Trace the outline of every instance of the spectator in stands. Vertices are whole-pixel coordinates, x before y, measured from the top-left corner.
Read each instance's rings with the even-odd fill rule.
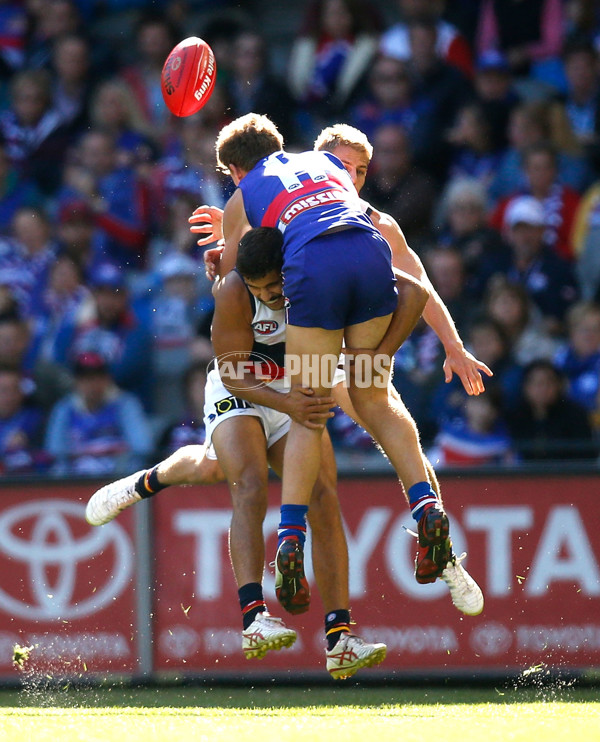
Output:
[[[523,154],[522,165],[526,177],[527,187],[523,192],[533,196],[542,205],[545,216],[546,230],[544,236],[545,243],[564,259],[573,260],[573,250],[571,238],[576,211],[581,197],[573,188],[560,183],[558,169],[558,156],[553,146],[547,143],[538,143],[527,148]],[[491,219],[492,226],[500,231],[504,226],[506,210],[513,201],[513,196],[500,201]]]
[[[267,116],[274,122],[284,138],[287,147],[292,146],[298,141],[295,126],[295,104],[285,84],[270,72],[268,62],[268,54],[264,38],[258,33],[247,28],[237,36],[233,45],[232,75],[227,84],[227,93],[231,102],[233,118],[240,116],[253,111],[258,111]]]
[[[454,121],[459,110],[472,96],[472,88],[468,80],[454,67],[444,62],[436,53],[437,29],[435,23],[422,20],[415,20],[410,24],[409,35],[411,53],[409,67],[415,85],[415,95],[418,100],[425,101],[432,107],[432,116],[436,124],[430,132],[428,146],[414,153],[416,160],[442,180],[446,177],[447,159],[447,148],[444,140],[448,123]]]
[[[446,5],[445,0],[398,0],[401,20],[386,31],[381,38],[380,49],[381,54],[403,60],[409,59],[411,55],[409,26],[413,21],[425,20],[432,24],[436,31],[436,43],[435,47],[436,55],[446,63],[456,67],[467,77],[471,77],[473,73],[472,52],[468,42],[455,26],[442,19],[443,13]]]
[[[0,80],[8,80],[11,74],[22,67],[25,55],[25,47],[28,24],[28,13],[26,8],[21,2],[4,2],[0,15]]]
[[[485,308],[488,315],[502,327],[509,341],[512,356],[519,365],[524,366],[536,359],[552,359],[560,346],[560,340],[550,336],[543,323],[543,317],[524,286],[517,283],[511,283],[505,275],[499,275],[491,279],[485,298]]]
[[[550,334],[560,335],[564,327],[563,323],[567,309],[578,297],[578,289],[572,268],[569,262],[558,256],[544,241],[548,223],[543,207],[538,200],[531,196],[521,196],[512,200],[506,211],[505,220],[508,241],[511,247],[512,263],[507,275],[510,281],[521,284],[527,291],[543,315],[545,325]]]
[[[448,178],[453,179],[470,177],[478,179],[487,187],[491,181],[497,169],[502,153],[494,144],[491,125],[483,107],[477,103],[470,102],[464,105],[457,113],[455,121],[446,134],[446,140],[450,148]]]
[[[195,361],[187,369],[181,380],[182,394],[185,401],[185,411],[178,422],[170,426],[163,435],[159,448],[167,455],[173,453],[181,447],[187,445],[202,445],[205,441],[204,411],[205,389],[207,377],[207,366],[205,361]]]
[[[488,226],[485,188],[481,182],[471,178],[450,181],[442,200],[442,230],[440,245],[452,247],[459,251],[463,259],[466,276],[465,290],[472,299],[480,300],[491,277],[499,273],[506,273],[510,265],[510,249],[497,231]]]
[[[86,204],[95,215],[94,252],[97,259],[116,263],[122,270],[130,272],[141,269],[144,264],[150,217],[148,188],[133,168],[120,166],[115,141],[111,135],[100,130],[91,129],[80,139],[76,152],[76,162],[66,167],[63,186],[59,195],[59,202],[61,207],[74,202]]]
[[[366,72],[376,52],[381,25],[375,8],[366,0],[313,0],[306,11],[303,26],[291,49],[289,64],[289,87],[297,103],[311,115],[311,125],[316,132],[329,122],[345,108],[359,82]]]
[[[217,70],[217,84],[226,85],[233,75],[233,69],[232,65],[234,40],[248,26],[248,19],[245,15],[233,12],[231,8],[222,13],[213,13],[203,27],[201,36],[211,47],[215,55]]]
[[[188,218],[198,206],[198,198],[196,194],[184,190],[171,194],[165,205],[166,209],[166,216],[160,219],[158,226],[161,230],[153,236],[149,248],[149,258],[151,266],[155,268],[158,262],[168,255],[179,253],[189,256],[199,263],[202,263],[203,250],[197,244],[197,236],[190,232]],[[211,290],[208,280],[205,293],[210,294]]]
[[[513,86],[513,80],[506,56],[496,50],[490,50],[480,55],[477,61],[474,80],[475,99],[482,108],[490,125],[493,147],[498,150],[504,149],[508,143],[507,133],[510,114],[520,99]]]
[[[483,0],[476,41],[476,49],[478,54],[495,48],[505,53],[513,74],[522,75],[535,72],[535,66],[542,63],[557,62],[561,51],[565,26],[562,0],[538,0],[534,2],[516,3],[509,0]]]
[[[412,162],[408,137],[403,127],[393,124],[386,124],[376,131],[373,143],[372,175],[362,190],[362,197],[377,208],[389,213],[401,224],[405,237],[412,248],[418,250],[419,246],[429,236],[430,225],[436,194],[436,188],[434,180]]]
[[[122,166],[133,167],[151,162],[154,158],[156,145],[152,138],[155,132],[151,124],[147,122],[137,101],[125,83],[121,79],[113,78],[99,83],[94,90],[90,104],[90,117],[92,126],[97,130],[107,132],[112,136],[116,146],[118,163]]]
[[[97,476],[114,475],[142,468],[146,464],[153,447],[149,424],[139,401],[134,395],[121,391],[115,384],[106,361],[98,353],[88,352],[77,356],[74,367],[75,389],[73,393],[62,400],[53,408],[48,423],[45,446],[46,450],[55,460],[52,472],[58,476],[80,475]]]
[[[522,156],[529,147],[541,143],[549,143],[554,146],[558,155],[558,176],[561,183],[569,186],[580,192],[590,184],[592,177],[592,171],[581,155],[578,144],[572,132],[563,106],[557,102],[534,101],[521,103],[514,108],[510,115],[508,131],[509,145],[501,160],[495,177],[490,186],[489,195],[493,202],[520,192],[526,192],[528,185],[526,175],[522,167]]]
[[[96,266],[90,275],[89,282],[94,300],[94,311],[92,316],[78,317],[64,327],[56,340],[57,360],[66,365],[72,363],[74,358],[85,352],[98,352],[105,358],[114,381],[122,388],[137,395],[147,410],[151,410],[153,376],[152,357],[152,336],[150,330],[141,320],[131,300],[123,273],[113,265],[105,263]]]
[[[81,30],[81,17],[75,2],[71,0],[51,0],[47,2],[28,2],[27,7],[30,23],[30,32],[28,36],[26,48],[26,67],[31,68],[50,68],[51,62],[53,45],[60,38],[67,35],[76,34]]]
[[[178,146],[158,162],[150,176],[153,212],[163,224],[167,217],[171,202],[180,194],[193,194],[195,199],[194,208],[201,204],[209,204],[222,208],[232,191],[231,180],[215,170],[214,163],[214,143],[218,132],[208,127],[200,117],[192,116],[182,122]],[[188,228],[186,216],[183,223]]]
[[[568,83],[568,88],[564,101],[567,115],[574,133],[580,144],[590,156],[594,158],[596,173],[600,173],[600,92],[599,55],[593,43],[588,38],[575,38],[566,43],[563,52],[563,60],[565,72]]]
[[[177,394],[184,371],[190,364],[195,352],[203,352],[198,348],[197,327],[207,315],[212,315],[214,304],[211,296],[200,297],[199,282],[206,279],[200,276],[198,262],[185,254],[171,253],[160,260],[156,267],[156,274],[159,281],[158,289],[152,292],[149,304],[151,329],[153,340],[153,363],[155,374],[153,411],[172,420],[183,416],[185,400]],[[206,361],[213,357],[211,343],[206,343],[203,350]],[[174,390],[167,396],[163,395],[166,388]]]
[[[22,377],[21,386],[29,402],[47,411],[63,396],[70,390],[72,383],[71,377],[67,370],[62,366],[39,357],[35,358],[33,353],[31,332],[28,322],[14,311],[0,315],[0,366],[15,369]]]
[[[7,235],[10,230],[10,226],[17,210],[23,207],[34,207],[40,204],[41,196],[39,190],[33,181],[21,173],[18,168],[11,163],[7,150],[6,144],[0,140],[0,235]]]
[[[424,252],[423,261],[429,276],[434,287],[449,311],[460,335],[464,334],[475,313],[476,305],[472,298],[468,295],[466,284],[466,273],[464,260],[460,251],[452,247],[429,247]]]
[[[497,387],[488,385],[486,391],[478,396],[469,396],[462,392],[463,400],[463,407],[460,414],[444,422],[434,440],[434,448],[427,455],[433,463],[442,466],[478,466],[506,464],[513,462],[512,442],[503,415],[502,397]]]
[[[473,321],[466,336],[466,345],[471,352],[491,369],[493,373],[492,385],[498,389],[502,396],[502,405],[505,410],[513,409],[517,404],[523,368],[513,358],[510,341],[502,325],[494,319],[483,314]],[[441,384],[434,394],[432,403],[437,421],[452,419],[464,405],[464,388],[453,378],[450,382]]]
[[[63,123],[70,128],[70,136],[76,136],[83,132],[89,125],[89,105],[92,86],[90,43],[83,35],[68,35],[59,37],[55,42],[52,51],[52,68],[54,73],[53,88],[53,106],[58,112]]]
[[[52,105],[51,78],[47,70],[37,70],[25,69],[13,77],[11,84],[11,101],[10,108],[0,113],[0,137],[4,140],[7,153],[11,163],[23,177],[31,179],[45,196],[51,195],[59,188],[66,150],[69,142],[67,128],[63,123],[60,114]]]
[[[583,196],[575,216],[573,233],[572,234],[574,251],[576,258],[576,273],[581,291],[581,298],[587,301],[594,300],[600,303],[600,251],[597,247],[600,243],[600,181],[597,181]]]
[[[565,375],[567,380],[569,397],[581,405],[590,413],[598,412],[598,403],[600,391],[600,304],[589,302],[583,302],[572,305],[567,314],[568,342],[559,351],[554,360],[556,365]]]
[[[363,132],[369,140],[373,140],[376,130],[386,124],[394,124],[402,126],[409,136],[412,152],[422,152],[429,144],[435,127],[433,101],[416,98],[412,81],[405,62],[389,57],[380,56],[375,60],[367,78],[365,90],[357,99],[349,114],[350,123]]]
[[[509,417],[509,426],[515,445],[522,459],[528,461],[575,459],[588,459],[597,457],[597,445],[594,440],[591,426],[585,409],[567,397],[565,379],[561,372],[549,360],[538,360],[531,363],[524,371],[521,402]]]
[[[95,215],[89,205],[84,202],[66,202],[60,209],[57,215],[56,231],[58,238],[58,252],[67,255],[77,266],[83,277],[87,280],[96,259],[93,246]]]
[[[166,19],[159,14],[148,12],[141,17],[134,31],[136,51],[135,61],[120,72],[119,76],[126,84],[139,109],[142,111],[147,125],[151,127],[156,138],[161,142],[172,125],[172,117],[164,103],[161,90],[161,73],[167,56],[178,40],[176,31]]]
[[[50,460],[43,452],[42,447],[44,427],[44,417],[42,411],[34,405],[27,403],[22,373],[14,367],[0,366],[0,474],[4,475],[41,473],[49,466]]]
[[[23,207],[16,212],[12,221],[11,228],[13,237],[0,257],[0,269],[3,273],[3,281],[10,281],[13,292],[19,303],[20,311],[28,318],[36,312],[39,298],[48,279],[50,268],[56,256],[57,246],[52,237],[51,225],[48,218],[42,209]]]
[[[84,285],[81,267],[67,253],[59,253],[50,269],[47,283],[41,292],[32,322],[32,351],[36,359],[40,358],[53,363],[58,360],[56,341],[64,329],[93,315],[94,303],[90,290]]]

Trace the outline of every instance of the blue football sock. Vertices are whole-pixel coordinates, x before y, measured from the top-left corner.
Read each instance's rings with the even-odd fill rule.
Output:
[[[408,494],[412,517],[418,522],[426,508],[431,505],[437,504],[438,502],[435,492],[433,491],[429,482],[423,481],[415,484],[408,489]]]
[[[292,536],[297,537],[301,545],[304,545],[306,532],[306,517],[308,510],[308,506],[291,504],[281,506],[281,521],[278,528],[278,549],[285,537]]]

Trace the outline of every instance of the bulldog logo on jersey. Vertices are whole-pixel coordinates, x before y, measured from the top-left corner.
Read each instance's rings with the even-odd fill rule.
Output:
[[[276,332],[279,326],[278,322],[274,320],[262,320],[257,322],[252,325],[253,329],[260,335],[268,335],[272,334]]]

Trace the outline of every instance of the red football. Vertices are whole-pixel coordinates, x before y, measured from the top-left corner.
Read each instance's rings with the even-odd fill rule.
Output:
[[[216,64],[213,51],[207,43],[198,37],[189,37],[176,45],[168,56],[162,70],[161,83],[163,97],[167,106],[172,113],[180,117],[190,116],[198,112],[207,102],[214,88],[216,77]]]

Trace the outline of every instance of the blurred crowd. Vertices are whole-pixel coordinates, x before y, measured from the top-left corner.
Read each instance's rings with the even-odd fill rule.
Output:
[[[290,151],[309,150],[322,127],[342,121],[365,131],[375,149],[362,197],[397,220],[453,316],[466,346],[495,372],[484,396],[467,398],[459,382],[443,383],[444,347],[426,324],[420,324],[396,355],[394,382],[415,418],[434,463],[463,466],[557,460],[598,460],[600,433],[600,9],[594,0],[461,0],[310,0],[294,3],[293,28],[282,29],[273,18],[274,2],[217,0],[0,0],[0,473],[99,476],[128,473],[185,444],[203,442],[202,410],[206,368],[210,360],[211,286],[203,271],[202,254],[188,228],[188,217],[201,203],[223,207],[233,188],[230,180],[215,170],[214,143],[221,126],[250,110],[266,114],[277,124]],[[219,75],[211,100],[197,115],[183,120],[170,115],[161,98],[160,74],[168,52],[180,39],[198,34],[214,48]],[[375,449],[370,438],[338,410],[330,427],[337,448],[366,456]]]

